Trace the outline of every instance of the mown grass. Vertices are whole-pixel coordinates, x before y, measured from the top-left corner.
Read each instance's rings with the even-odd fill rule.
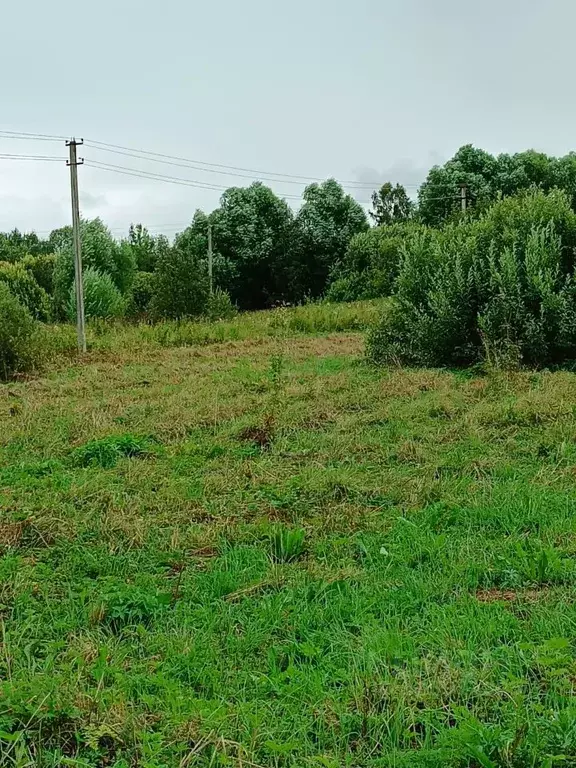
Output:
[[[130,346],[122,356],[116,347],[39,379],[0,386],[0,764],[10,766],[324,766],[516,766],[576,765],[576,605],[576,377],[568,372],[474,376],[463,373],[373,369],[363,362],[363,334],[352,332],[293,336],[284,322],[282,334],[185,347]]]

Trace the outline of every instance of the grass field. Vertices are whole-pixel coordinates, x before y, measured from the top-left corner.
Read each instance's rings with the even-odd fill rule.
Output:
[[[364,363],[362,332],[293,324],[279,312],[248,332],[180,347],[125,332],[131,344],[104,343],[82,363],[70,362],[41,377],[0,386],[0,766],[101,766],[163,768],[197,766],[464,767],[576,765],[576,492],[576,376],[566,373],[473,374],[415,370],[377,370]]]

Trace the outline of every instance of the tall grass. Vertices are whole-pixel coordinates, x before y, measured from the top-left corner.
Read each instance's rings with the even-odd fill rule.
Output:
[[[260,339],[288,334],[319,334],[365,330],[375,323],[380,316],[384,302],[380,300],[350,303],[319,303],[254,312],[244,313],[228,320],[166,321],[154,324],[95,321],[87,325],[87,342],[89,351],[120,353],[128,349],[152,347],[200,346],[247,339]],[[43,346],[55,356],[74,356],[76,349],[75,328],[71,325],[61,324],[44,328]]]

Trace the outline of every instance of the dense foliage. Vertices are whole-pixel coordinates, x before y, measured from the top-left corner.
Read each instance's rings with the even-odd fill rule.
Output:
[[[530,192],[495,203],[481,218],[451,225],[440,231],[429,230],[416,233],[405,239],[393,305],[371,336],[369,347],[374,360],[389,362],[396,361],[429,365],[467,365],[488,357],[496,362],[541,364],[558,363],[576,356],[576,285],[574,281],[576,234],[576,217],[565,194],[554,190],[550,193]]]
[[[135,275],[131,288],[126,309],[127,315],[131,317],[139,317],[146,316],[150,311],[151,303],[154,295],[156,283],[156,276],[155,272],[138,271]]]
[[[220,207],[212,215],[214,238],[220,259],[223,263],[219,268],[228,270],[229,280],[222,287],[228,290],[233,300],[245,309],[256,309],[268,306],[285,297],[285,291],[290,291],[291,253],[294,232],[293,215],[287,203],[276,196],[272,190],[260,183],[255,183],[246,188],[231,188],[223,194]],[[202,239],[202,254],[205,259],[206,249]]]
[[[373,209],[369,214],[376,225],[386,225],[396,223],[406,222],[412,218],[416,209],[415,203],[409,197],[405,189],[402,185],[398,184],[394,186],[388,181],[377,191],[373,193],[372,198]]]
[[[35,331],[35,323],[29,311],[13,294],[5,283],[0,283],[0,379],[5,379],[15,373],[28,369],[33,362],[33,339]]]
[[[326,289],[330,273],[343,258],[349,243],[355,235],[367,231],[369,226],[363,209],[351,196],[344,193],[341,186],[335,180],[329,180],[321,184],[311,184],[304,193],[304,202],[296,218],[296,237],[294,267],[297,298],[307,295],[315,298],[321,296]]]
[[[371,227],[364,208],[333,179],[307,186],[297,212],[261,182],[225,190],[218,207],[209,214],[197,209],[190,223],[171,242],[163,235],[152,235],[143,224],[131,224],[126,238],[117,240],[100,219],[81,221],[83,267],[86,274],[87,318],[119,316],[150,321],[166,318],[225,317],[239,310],[252,310],[313,300],[348,301],[393,296],[386,318],[373,334],[370,347],[374,359],[442,365],[467,364],[488,357],[544,364],[565,360],[573,355],[572,323],[575,237],[573,220],[576,203],[576,153],[557,158],[533,151],[495,156],[467,144],[442,166],[432,167],[414,200],[399,183],[386,182],[372,194]],[[37,320],[66,320],[74,313],[74,252],[71,226],[56,229],[45,240],[34,233],[0,233],[0,280]],[[209,276],[209,231],[212,239],[212,281]]]
[[[474,210],[481,211],[501,197],[515,195],[533,187],[546,191],[558,188],[566,192],[573,208],[576,202],[576,153],[571,153],[560,159],[532,150],[513,155],[503,154],[496,156],[467,144],[461,148],[445,165],[432,168],[419,191],[418,215],[425,224],[439,227],[455,216],[461,208],[461,186],[465,184],[467,197]]]
[[[30,272],[20,263],[0,262],[0,282],[6,285],[14,296],[26,307],[33,317],[44,321],[48,319],[50,312],[50,301],[47,293],[38,283]]]
[[[134,256],[130,249],[124,248],[116,241],[109,230],[99,218],[89,221],[83,221],[81,226],[83,269],[94,269],[100,273],[109,275],[119,290],[124,292],[129,289],[135,270]],[[54,300],[56,315],[65,316],[71,287],[74,280],[74,252],[71,232],[67,231],[60,236],[54,275]]]
[[[350,241],[344,256],[333,270],[331,283],[327,293],[327,299],[335,301],[350,301],[388,296],[392,293],[400,262],[400,253],[406,239],[414,232],[421,231],[425,228],[415,222],[374,227],[353,237]]]
[[[93,268],[88,268],[83,275],[84,299],[85,318],[113,319],[123,315],[125,307],[124,298],[109,274],[100,272]],[[67,310],[69,320],[73,322],[76,317],[76,293],[74,283],[70,289]]]
[[[205,264],[199,257],[195,248],[191,247],[187,249],[181,248],[177,244],[159,257],[156,270],[154,291],[151,301],[151,310],[153,315],[159,318],[168,318],[179,319],[201,315],[205,309],[209,293],[208,273]]]

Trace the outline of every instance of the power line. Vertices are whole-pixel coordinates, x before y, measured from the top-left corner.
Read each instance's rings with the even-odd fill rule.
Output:
[[[66,137],[54,135],[35,133],[20,132],[12,131],[0,130],[0,138],[4,138],[28,140],[49,141],[66,141]]]
[[[324,178],[260,170],[198,160],[103,142],[93,139],[87,139],[84,144],[98,150],[126,156],[179,167],[189,167],[195,170],[222,175],[251,179],[258,177],[269,177],[269,181],[296,184],[307,182],[323,182]],[[54,141],[65,141],[67,137],[59,135],[0,130],[0,138]],[[379,188],[384,183],[382,179],[371,181],[347,180],[338,180],[341,185],[353,189],[372,189]],[[423,185],[409,184],[403,184],[404,188],[418,190]],[[426,188],[446,186],[444,184],[432,184],[428,183]]]
[[[187,164],[186,167],[201,166],[223,170],[213,172],[231,171],[252,174],[249,178],[264,176],[281,177],[273,180],[292,179],[296,183],[326,181],[322,178],[267,171],[209,162],[161,153],[102,142],[86,138],[85,145],[95,148],[120,154],[128,152],[137,157],[145,156],[149,159],[156,162],[177,161]],[[365,182],[346,180],[340,180],[341,185],[373,188],[382,185],[383,181]],[[237,175],[228,172],[224,175]]]
[[[256,176],[232,171],[227,171],[216,169],[209,169],[193,163],[195,161],[181,162],[150,157],[145,157],[141,155],[121,150],[99,147],[94,146],[87,141],[85,145],[100,151],[108,152],[140,160],[146,160],[162,164],[192,169],[207,173],[236,177],[254,180]],[[300,180],[296,180],[292,178],[272,178],[263,180],[271,182],[300,185],[304,184],[304,178]],[[349,186],[354,189],[372,188],[372,185],[364,185],[360,182],[356,183],[361,186],[352,186],[357,182],[339,182],[344,186]]]
[[[101,163],[102,162],[91,160],[86,160],[85,165],[91,167],[134,177],[160,181],[203,189],[218,191],[225,191],[231,187],[220,185],[216,185],[191,179],[186,179],[179,177],[174,177],[136,169],[132,169],[127,167]],[[291,195],[283,195],[286,199],[302,200],[301,196]]]
[[[32,155],[16,154],[4,153],[0,153],[0,159],[11,160],[27,160],[50,161],[65,162],[65,158],[53,156]]]

